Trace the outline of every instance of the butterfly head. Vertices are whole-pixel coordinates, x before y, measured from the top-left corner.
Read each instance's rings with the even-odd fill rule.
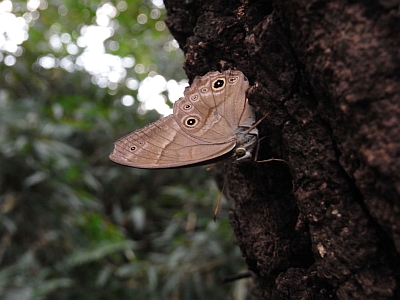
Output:
[[[252,155],[250,151],[249,151],[244,147],[237,147],[235,150],[236,160],[246,160],[252,157]]]
[[[239,129],[236,134],[236,146],[234,150],[234,157],[235,155],[237,161],[241,161],[248,160],[252,157],[252,153],[254,150],[258,142],[258,132],[256,128],[255,128],[249,132],[247,128],[243,127],[239,127]]]

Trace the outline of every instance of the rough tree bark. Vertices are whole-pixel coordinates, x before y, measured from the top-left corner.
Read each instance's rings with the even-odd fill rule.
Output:
[[[248,93],[249,103],[255,107],[258,118],[270,113],[259,127],[262,137],[260,159],[281,158],[288,162],[250,163],[241,164],[226,162],[218,167],[225,170],[230,198],[234,203],[229,217],[243,255],[254,278],[258,299],[400,299],[399,287],[400,217],[400,23],[400,0],[341,1],[309,0],[253,1],[245,0],[238,1],[208,0],[198,1],[164,0],[168,13],[166,23],[186,54],[184,67],[190,80],[211,70],[239,69],[248,77],[252,86]]]

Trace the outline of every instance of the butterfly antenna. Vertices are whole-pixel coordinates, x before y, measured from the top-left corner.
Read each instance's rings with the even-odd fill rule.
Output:
[[[223,195],[224,189],[225,191],[226,181],[226,177],[225,177],[223,186],[218,199],[216,207],[214,213],[214,222],[217,223],[217,215],[219,210],[219,206]]]
[[[257,161],[255,162],[261,163],[275,161],[279,161],[284,162],[289,165],[288,162],[282,159],[272,158],[265,160]]]
[[[260,142],[267,137],[266,136],[259,138],[257,141],[256,153],[255,156],[254,161],[257,162],[258,162],[258,155],[260,147]],[[262,162],[261,160],[260,162]]]
[[[285,162],[287,165],[288,163],[288,162],[282,159],[272,158],[265,160],[258,161],[258,154],[260,145],[260,141],[264,139],[266,137],[261,137],[263,138],[258,139],[257,144],[256,153],[254,158],[254,162],[261,163],[274,161],[278,161]]]

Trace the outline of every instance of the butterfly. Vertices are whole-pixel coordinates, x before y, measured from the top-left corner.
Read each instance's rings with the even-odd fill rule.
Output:
[[[186,88],[182,97],[174,103],[172,114],[127,135],[119,139],[114,145],[114,149],[109,158],[114,162],[131,167],[148,169],[173,168],[209,164],[231,157],[239,161],[250,159],[254,150],[258,143],[258,131],[255,125],[255,115],[253,107],[248,104],[246,93],[249,87],[249,82],[243,73],[237,70],[228,70],[221,73],[217,71],[210,72],[201,77],[197,76],[190,87]]]

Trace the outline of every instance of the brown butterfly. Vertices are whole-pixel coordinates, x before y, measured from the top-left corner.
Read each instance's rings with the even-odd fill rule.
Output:
[[[108,156],[114,162],[131,167],[148,169],[181,167],[214,163],[230,156],[235,157],[238,161],[252,158],[252,153],[258,141],[258,131],[255,127],[255,116],[253,108],[249,105],[246,96],[246,92],[249,87],[249,82],[242,72],[235,70],[229,70],[222,72],[210,72],[201,77],[196,77],[190,87],[186,88],[184,96],[174,103],[173,114],[163,118],[139,130],[133,132],[120,139],[115,143],[113,152]]]

